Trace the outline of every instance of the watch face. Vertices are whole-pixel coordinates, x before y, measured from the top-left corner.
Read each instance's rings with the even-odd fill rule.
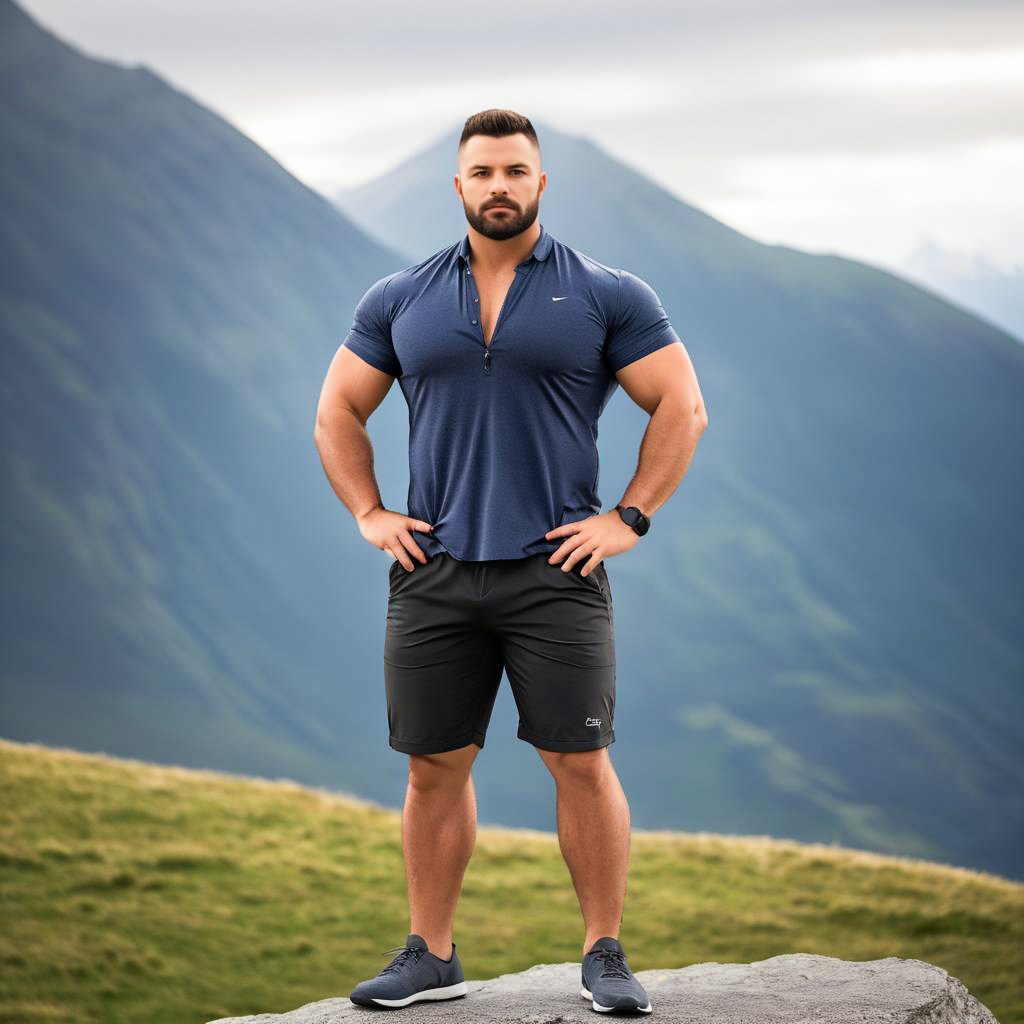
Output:
[[[619,507],[620,516],[626,524],[630,526],[639,536],[643,536],[649,530],[649,521],[638,508],[634,507],[623,508]]]

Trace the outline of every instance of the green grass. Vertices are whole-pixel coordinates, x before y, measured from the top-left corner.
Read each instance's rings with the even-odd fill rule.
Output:
[[[381,953],[403,942],[408,926],[399,811],[289,782],[245,778],[0,740],[2,840],[0,856],[0,1022],[199,1024],[221,1016],[287,1011],[312,1000],[346,995],[357,981],[373,975],[391,958]],[[893,955],[930,961],[956,976],[1005,1024],[1024,1020],[1024,886],[992,875],[920,861],[760,837],[634,831],[622,938],[634,970],[680,967],[700,961],[745,962],[801,950],[860,961]],[[583,928],[572,885],[554,833],[481,827],[457,912],[455,938],[469,979],[482,979],[545,962],[578,962]]]

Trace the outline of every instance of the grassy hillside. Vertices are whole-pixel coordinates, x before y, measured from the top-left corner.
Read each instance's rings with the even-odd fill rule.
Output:
[[[0,937],[0,1021],[198,1023],[222,1016],[283,1011],[316,999],[347,994],[358,980],[378,972],[408,931],[398,812],[348,797],[297,785],[0,741],[0,779],[4,794],[0,862],[5,926]],[[1019,968],[1024,939],[1024,886],[992,875],[912,860],[769,839],[666,832],[634,834],[627,906],[621,935],[634,968],[679,967],[699,961],[750,961],[786,952],[816,952],[858,961],[896,954],[936,963],[962,980],[1005,1024],[1024,1019],[1024,987]],[[455,938],[469,978],[481,979],[543,962],[578,961],[583,933],[572,886],[554,834],[481,827],[458,911]]]

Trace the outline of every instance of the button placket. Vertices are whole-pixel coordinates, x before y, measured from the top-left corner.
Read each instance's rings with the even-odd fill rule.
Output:
[[[483,335],[483,329],[479,319],[479,310],[473,308],[474,305],[479,306],[479,297],[475,295],[471,295],[472,301],[470,305],[470,313],[477,312],[477,318],[471,318],[472,325],[477,326],[480,340],[484,348],[484,364],[483,368],[485,374],[490,374],[490,350],[485,341]],[[475,284],[472,279],[472,275],[471,270],[467,269],[465,273],[467,284],[467,290],[476,291]]]
[[[477,326],[480,341],[484,349],[484,373],[489,375],[491,371],[491,350],[503,321],[502,316],[515,290],[521,281],[520,272],[527,269],[529,265],[529,261],[515,268],[515,277],[507,291],[497,315],[490,345],[484,338],[482,322],[479,315],[479,309],[472,308],[479,305],[479,295],[471,295],[470,313],[477,312],[477,318],[471,318],[472,325]],[[467,281],[467,288],[475,292],[476,288],[471,269],[466,269],[465,274]]]

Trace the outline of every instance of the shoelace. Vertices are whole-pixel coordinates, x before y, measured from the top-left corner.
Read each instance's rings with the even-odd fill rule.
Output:
[[[603,962],[600,977],[619,977],[628,979],[631,975],[625,963],[624,954],[616,950],[608,949],[598,950],[594,955]]]
[[[405,947],[397,947],[383,952],[381,955],[386,955],[393,952],[400,951],[393,961],[380,972],[382,974],[390,972],[396,972],[402,967],[410,962],[417,963],[425,950],[419,947],[403,946]]]

